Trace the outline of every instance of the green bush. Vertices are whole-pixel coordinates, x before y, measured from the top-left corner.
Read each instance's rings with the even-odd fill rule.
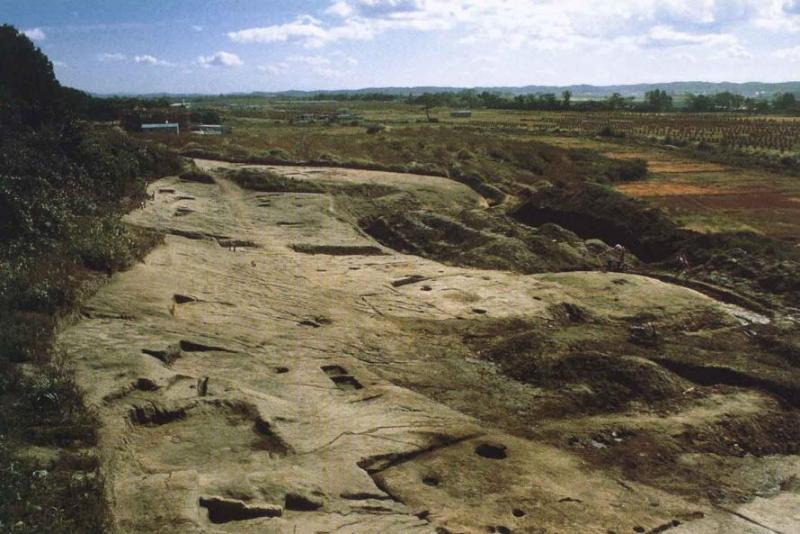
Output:
[[[209,174],[201,170],[195,166],[188,171],[181,174],[179,178],[185,182],[191,182],[207,184],[214,184],[215,182],[214,178]]]
[[[289,162],[293,159],[290,153],[284,149],[278,148],[272,148],[267,153],[267,157],[272,159],[276,161],[285,162]]]
[[[309,193],[320,193],[326,191],[323,187],[313,182],[286,177],[269,170],[264,171],[249,169],[242,169],[228,173],[229,178],[242,188],[262,192],[286,192]]]
[[[137,247],[128,226],[123,223],[118,215],[105,215],[88,221],[80,220],[73,226],[71,246],[76,258],[85,266],[93,270],[110,273],[126,268],[135,262],[136,258],[135,252]]]
[[[0,27],[0,395],[0,531],[11,527],[20,532],[105,532],[107,515],[101,478],[97,474],[97,462],[64,462],[33,477],[34,464],[17,459],[17,450],[33,445],[79,448],[95,444],[98,421],[85,407],[70,370],[52,352],[52,338],[58,319],[74,309],[89,268],[109,272],[128,266],[159,239],[149,233],[130,229],[120,221],[121,214],[145,194],[146,179],[181,172],[181,158],[159,143],[139,143],[120,130],[78,121],[75,115],[99,100],[60,86],[46,57],[22,34],[6,25]],[[18,363],[26,362],[24,374]]]
[[[51,333],[53,328],[53,320],[47,316],[40,314],[22,313],[3,309],[0,313],[0,360],[3,364],[41,361],[47,358],[50,348]]]

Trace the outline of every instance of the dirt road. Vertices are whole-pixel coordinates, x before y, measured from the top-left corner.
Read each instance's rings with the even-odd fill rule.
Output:
[[[167,233],[166,242],[132,270],[116,275],[86,306],[83,319],[60,335],[58,342],[76,364],[77,379],[104,423],[99,446],[116,526],[120,532],[618,532],[795,532],[800,529],[799,458],[788,454],[721,456],[718,451],[683,451],[675,461],[698,477],[676,481],[665,473],[632,476],[616,461],[623,456],[645,463],[663,451],[633,447],[642,437],[665,442],[681,432],[705,429],[732,417],[772,417],[786,407],[766,389],[694,382],[643,357],[625,356],[635,379],[667,390],[656,407],[646,396],[615,408],[568,414],[560,408],[587,392],[602,370],[573,367],[560,384],[547,387],[509,375],[497,361],[481,358],[480,341],[491,335],[484,330],[524,321],[556,336],[565,320],[591,337],[630,317],[646,315],[652,322],[689,324],[713,316],[713,325],[696,326],[696,336],[740,326],[726,308],[695,292],[636,275],[573,273],[530,276],[449,266],[382,248],[350,223],[327,194],[257,193],[242,190],[215,171],[216,184],[185,183],[169,178],[150,185],[156,200],[129,216],[129,222]],[[304,180],[389,182],[433,205],[478,207],[483,200],[466,187],[446,179],[340,170],[282,169]],[[709,484],[745,488],[739,502],[706,498]],[[200,161],[207,170],[219,165]]]

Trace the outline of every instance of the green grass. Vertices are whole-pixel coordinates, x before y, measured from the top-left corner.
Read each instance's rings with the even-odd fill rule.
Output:
[[[89,289],[114,272],[128,268],[142,258],[163,237],[122,223],[121,215],[145,197],[145,177],[176,173],[182,168],[179,159],[162,146],[139,143],[113,130],[66,122],[60,135],[55,127],[31,130],[20,124],[17,131],[0,132],[0,153],[14,155],[0,162],[0,378],[0,532],[106,533],[108,514],[97,460],[84,452],[97,443],[98,420],[86,407],[68,362],[52,348],[59,323],[76,310]],[[46,459],[31,457],[31,450],[53,451]]]
[[[228,177],[242,188],[262,192],[283,192],[306,193],[319,193],[324,192],[324,188],[316,183],[308,181],[290,178],[271,171],[246,169],[229,172]]]

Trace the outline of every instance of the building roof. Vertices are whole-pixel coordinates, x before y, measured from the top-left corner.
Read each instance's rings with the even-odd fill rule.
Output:
[[[141,124],[142,129],[172,129],[179,128],[179,123],[152,123],[148,124]]]

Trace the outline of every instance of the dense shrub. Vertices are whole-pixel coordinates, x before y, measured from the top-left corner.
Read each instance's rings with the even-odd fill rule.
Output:
[[[9,26],[0,26],[0,530],[16,524],[15,532],[105,532],[105,503],[96,461],[59,462],[41,476],[33,476],[35,465],[17,458],[16,450],[31,445],[77,449],[95,444],[97,421],[85,407],[67,363],[53,355],[51,341],[58,319],[72,310],[79,301],[81,284],[95,270],[109,273],[128,266],[159,240],[157,236],[130,228],[121,222],[121,214],[145,195],[146,178],[181,172],[181,160],[163,145],[138,143],[118,129],[92,125],[78,119],[93,97],[61,87],[54,77],[51,63],[28,39]],[[25,374],[16,364],[26,361]]]
[[[246,169],[241,169],[228,174],[229,178],[242,188],[262,192],[283,192],[316,193],[324,192],[324,188],[313,182],[286,177],[274,172],[270,171]]]

